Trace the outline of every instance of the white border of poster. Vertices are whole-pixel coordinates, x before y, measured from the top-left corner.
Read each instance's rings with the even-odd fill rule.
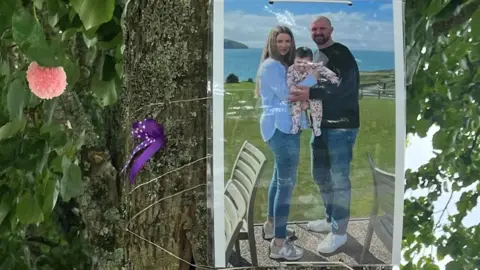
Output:
[[[213,193],[207,196],[213,196],[213,223],[214,263],[215,267],[225,268],[226,263],[225,252],[224,195],[225,188],[224,169],[224,72],[224,0],[213,0],[213,49],[212,53],[213,59],[213,65],[212,122],[212,148],[212,160],[213,180],[209,179],[213,185]],[[403,224],[404,180],[405,171],[404,164],[406,133],[406,101],[405,78],[404,33],[404,2],[400,0],[392,0],[393,10],[395,71],[395,115],[396,123],[395,128],[396,132],[395,153],[395,197],[394,206],[395,210],[392,255],[391,261],[393,265],[399,265],[401,260],[401,244]],[[328,2],[334,2],[345,3],[350,1],[337,0],[273,0],[277,2],[313,2],[317,3]],[[269,4],[269,0],[259,0]],[[356,0],[351,1],[354,5]]]

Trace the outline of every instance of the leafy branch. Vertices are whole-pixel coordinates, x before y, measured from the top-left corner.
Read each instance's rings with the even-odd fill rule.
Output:
[[[403,243],[404,258],[409,262],[403,268],[408,269],[439,269],[435,260],[440,260],[449,255],[454,260],[447,264],[446,269],[475,269],[479,260],[480,246],[474,239],[480,225],[469,228],[463,227],[462,221],[477,204],[478,194],[472,191],[464,191],[463,186],[475,190],[479,190],[478,181],[480,177],[480,156],[475,154],[478,148],[478,138],[480,134],[480,110],[475,101],[480,100],[478,88],[478,68],[480,61],[480,56],[478,52],[480,23],[479,1],[474,0],[420,1],[406,1],[406,14],[407,74],[407,130],[423,137],[434,123],[439,130],[434,134],[432,142],[436,155],[415,172],[408,170],[406,174],[406,189],[428,188],[428,194],[423,197],[405,200]],[[454,192],[463,192],[456,204],[458,214],[450,215],[447,210],[451,203]],[[446,192],[450,192],[448,199],[442,210],[433,212],[432,208]],[[438,253],[429,255],[424,251],[427,246],[432,251],[435,246]],[[439,213],[439,219],[433,223],[433,217]],[[416,263],[412,262],[413,256],[420,260]],[[441,236],[437,236],[440,229],[444,232]],[[451,182],[451,188],[445,187]]]

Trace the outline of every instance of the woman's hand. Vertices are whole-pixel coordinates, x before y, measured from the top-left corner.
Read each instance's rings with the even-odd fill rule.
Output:
[[[309,87],[307,86],[303,86],[297,85],[295,90],[290,93],[289,97],[289,101],[295,102],[296,101],[305,101],[309,100]]]

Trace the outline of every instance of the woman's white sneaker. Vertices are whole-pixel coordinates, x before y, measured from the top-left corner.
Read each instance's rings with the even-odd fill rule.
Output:
[[[275,244],[275,240],[272,240],[270,244],[270,258],[275,259],[284,259],[289,261],[293,261],[298,260],[303,257],[303,249],[300,248],[296,246],[288,239],[286,239],[283,244],[282,246],[278,246]]]

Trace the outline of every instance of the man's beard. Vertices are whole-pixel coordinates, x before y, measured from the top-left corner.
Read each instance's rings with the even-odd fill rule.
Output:
[[[323,45],[328,42],[329,38],[323,35],[317,35],[313,37],[313,41],[318,45]]]

